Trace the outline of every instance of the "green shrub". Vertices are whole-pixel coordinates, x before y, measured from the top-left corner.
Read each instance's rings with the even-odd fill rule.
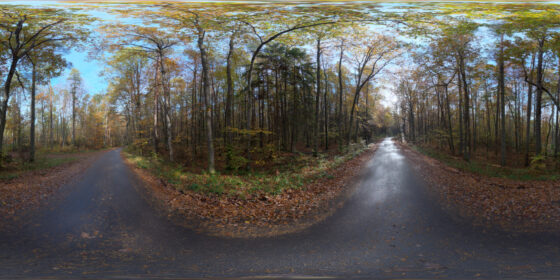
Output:
[[[275,195],[279,194],[288,189],[298,189],[319,178],[333,179],[333,175],[328,172],[328,170],[341,164],[347,160],[360,153],[366,148],[362,143],[352,146],[352,152],[331,158],[323,154],[316,158],[306,154],[290,154],[289,156],[279,157],[273,145],[268,145],[258,150],[265,157],[261,157],[261,161],[267,165],[272,162],[280,162],[281,166],[264,171],[259,169],[248,169],[249,160],[242,156],[240,150],[231,146],[227,146],[225,152],[227,169],[235,172],[231,174],[210,174],[205,172],[199,173],[188,171],[182,165],[168,162],[154,151],[149,156],[135,155],[124,152],[139,168],[147,169],[156,176],[163,179],[178,190],[182,192],[187,191],[219,195],[225,195],[245,198],[253,194],[260,194],[265,193]],[[256,162],[251,163],[256,166]]]
[[[531,160],[530,164],[530,168],[534,170],[545,170],[546,168],[546,157],[543,155],[535,155]]]
[[[187,188],[188,189],[196,192],[200,192],[203,188],[202,186],[196,183],[192,183],[194,184],[190,184]]]
[[[206,187],[206,192],[220,195],[224,193],[224,191],[225,191],[223,182],[220,182],[217,176],[213,175],[211,175],[208,179],[208,180],[205,187]]]
[[[240,155],[238,151],[234,148],[230,146],[229,145],[226,151],[226,158],[227,160],[226,167],[228,170],[232,170],[236,172],[241,169],[244,169],[247,165],[249,161],[244,157]]]

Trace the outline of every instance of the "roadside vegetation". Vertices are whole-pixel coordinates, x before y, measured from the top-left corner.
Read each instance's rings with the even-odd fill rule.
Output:
[[[487,159],[474,158],[469,161],[465,161],[461,157],[450,155],[449,153],[436,148],[427,146],[413,145],[413,149],[426,155],[436,159],[447,165],[462,171],[466,171],[472,173],[489,177],[505,178],[513,180],[524,181],[533,181],[560,180],[560,174],[555,167],[556,162],[550,162],[549,165],[543,164],[539,167],[537,162],[534,163],[531,168],[519,167],[503,167],[488,161]]]
[[[262,194],[271,195],[279,194],[288,189],[298,189],[321,178],[330,179],[334,178],[328,171],[363,153],[368,148],[364,143],[350,145],[345,153],[330,155],[323,154],[317,158],[310,154],[294,153],[272,153],[268,159],[249,169],[245,166],[241,169],[228,167],[221,172],[210,173],[204,170],[190,168],[183,165],[171,163],[157,156],[143,156],[136,154],[129,148],[122,153],[130,162],[164,180],[166,184],[181,192],[191,191],[204,194],[221,195],[244,199]]]
[[[42,149],[38,150],[34,161],[30,162],[26,158],[26,154],[13,152],[6,155],[2,169],[0,169],[0,180],[8,180],[20,177],[31,171],[44,170],[66,164],[75,162],[81,158],[85,154],[94,152],[94,150],[80,150],[69,147],[59,148],[46,150]]]
[[[558,30],[558,10],[544,8],[528,11],[514,4],[507,13],[501,5],[488,5],[484,11],[476,11],[473,6],[454,3],[445,6],[440,9],[463,16],[439,22],[433,35],[415,49],[412,66],[402,70],[396,90],[401,116],[400,129],[407,141],[421,147],[420,151],[435,157],[457,168],[489,176],[509,178],[519,180],[557,180],[560,173],[560,73],[558,67],[560,60],[560,34]]]
[[[35,160],[31,163],[17,154],[11,153],[7,154],[11,160],[4,162],[4,166],[0,170],[0,227],[2,221],[7,219],[18,218],[18,214],[22,214],[28,211],[34,210],[50,198],[62,194],[58,192],[59,188],[63,186],[84,172],[104,151],[102,150],[78,150],[74,148],[65,147],[54,149],[56,151],[38,149]]]

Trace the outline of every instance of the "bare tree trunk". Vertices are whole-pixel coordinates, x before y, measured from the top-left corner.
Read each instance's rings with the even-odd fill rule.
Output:
[[[197,97],[196,99],[197,91],[197,83],[198,65],[198,61],[197,63],[195,59],[194,65],[192,85],[191,108],[191,141],[192,155],[193,161],[196,157],[197,153],[197,148],[196,150],[197,145],[196,124],[197,123],[196,114],[196,107]]]
[[[499,59],[498,63],[499,71],[499,81],[498,79],[499,84],[501,115],[501,140],[500,163],[501,166],[505,166],[506,141],[506,133],[505,124],[506,124],[505,120],[506,116],[505,111],[505,85],[504,62],[504,55],[503,34],[501,34],[500,49]]]
[[[449,101],[448,84],[446,84],[445,87],[445,99],[447,110],[447,119],[449,138],[449,143],[452,155],[453,154],[455,154],[454,140],[453,133],[452,125],[451,112],[450,102]]]
[[[3,139],[6,123],[7,118],[8,102],[9,101],[11,85],[14,74],[15,75],[18,58],[13,56],[10,66],[9,71],[8,71],[4,85],[4,95],[0,110],[0,166],[2,166],[3,156]]]
[[[463,102],[462,85],[463,87],[462,79],[462,75],[460,74],[460,70],[459,68],[458,82],[458,86],[459,106],[458,112],[459,118],[459,150],[460,154],[464,157],[465,153],[465,147],[464,130],[464,126],[463,128],[464,123],[463,116],[464,118],[463,111]]]
[[[206,50],[204,44],[205,31],[198,25],[198,45],[201,57],[202,72],[203,88],[203,95],[205,106],[205,114],[207,130],[206,139],[207,144],[208,160],[208,170],[211,174],[215,172],[213,137],[212,128],[212,114],[211,105],[209,99],[210,84],[209,83],[209,70]]]
[[[325,143],[325,151],[327,151],[329,147],[328,131],[329,125],[328,110],[329,112],[327,96],[329,88],[328,85],[328,79],[327,72],[325,72],[325,81],[324,100],[324,123]]]
[[[76,147],[75,134],[75,126],[76,112],[75,114],[76,108],[76,94],[77,88],[73,87],[72,90],[72,146],[75,147]]]
[[[31,97],[31,106],[30,111],[31,115],[30,134],[30,149],[29,162],[34,162],[35,158],[35,107],[36,85],[36,67],[35,63],[31,61],[31,58],[30,60],[32,64],[32,74]]]
[[[408,108],[409,116],[409,128],[412,142],[414,143],[416,142],[415,123],[414,109],[413,104],[409,97],[408,105],[409,109]]]
[[[167,79],[167,73],[166,73],[163,50],[159,50],[158,54],[159,58],[161,78],[161,83],[163,91],[164,97],[164,106],[163,111],[165,118],[165,133],[168,150],[169,159],[172,163],[174,160],[174,152],[172,142],[173,136],[171,114],[171,109],[170,98],[171,100],[169,82]]]
[[[341,44],[340,48],[341,48],[339,57],[338,66],[338,98],[339,96],[338,109],[337,123],[338,129],[338,146],[339,150],[341,150],[343,145],[343,115],[344,117],[343,110],[343,88],[342,65],[342,61],[344,53],[344,41],[342,41]]]
[[[158,94],[159,92],[158,87],[154,87],[154,98],[153,119],[153,135],[154,153],[157,154],[158,152],[159,140],[158,129],[158,125],[159,119],[158,121],[159,100]],[[156,85],[157,83],[157,73],[156,75]]]
[[[540,155],[542,151],[541,136],[541,121],[542,109],[542,105],[543,69],[544,44],[544,39],[540,39],[538,42],[539,48],[538,46],[537,75],[537,81],[535,111],[535,151],[537,155]]]
[[[462,76],[462,81],[463,85],[462,87],[464,95],[464,110],[463,108],[464,115],[463,119],[464,123],[464,145],[463,156],[464,160],[468,161],[470,160],[471,146],[470,120],[469,110],[470,104],[470,96],[466,73],[466,68],[463,55],[459,57],[459,62],[460,76]]]
[[[225,111],[225,128],[226,132],[224,135],[224,143],[227,145],[231,144],[231,132],[228,130],[231,129],[232,108],[233,90],[233,86],[232,71],[231,67],[232,62],[231,62],[234,49],[235,32],[234,31],[230,37],[227,58],[226,67],[227,85],[227,89]]]
[[[486,131],[486,151],[487,157],[488,159],[491,137],[491,129],[492,131],[491,122],[491,107],[488,95],[488,90],[486,82],[485,83],[485,97],[486,117],[486,126],[487,124]]]
[[[53,122],[53,97],[54,93],[51,86],[49,84],[49,147],[52,149],[54,141],[53,134],[54,125]]]
[[[532,104],[533,95],[532,93],[533,87],[531,83],[527,83],[528,91],[527,107],[526,124],[526,132],[525,153],[525,167],[529,166],[530,162],[529,153],[530,153],[531,127]],[[532,58],[531,67],[531,71],[530,75],[532,76],[532,72],[534,67],[535,55],[533,54]]]
[[[559,140],[560,135],[559,128],[560,130],[559,118],[560,114],[559,112],[560,108],[556,106],[556,118],[555,131],[554,156],[557,157],[560,149],[559,144],[560,146],[560,138]],[[560,102],[560,60],[559,63],[559,73],[557,91],[557,100],[559,100]]]
[[[322,39],[318,38],[316,48],[316,87],[315,110],[314,137],[313,155],[317,158],[318,153],[319,139],[319,135],[318,135],[320,127],[319,118],[320,114],[319,109],[320,108],[319,104],[321,92],[321,68],[320,64],[321,54],[321,40]]]

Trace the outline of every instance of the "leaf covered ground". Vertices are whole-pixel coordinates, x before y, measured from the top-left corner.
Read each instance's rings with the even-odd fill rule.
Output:
[[[490,177],[459,170],[418,152],[405,145],[400,144],[412,165],[429,185],[443,203],[445,207],[452,210],[461,216],[473,219],[475,223],[488,226],[496,226],[504,230],[524,232],[553,231],[560,229],[560,180],[517,180],[500,177]]]
[[[5,175],[0,178],[0,221],[16,218],[25,212],[39,207],[43,201],[57,193],[58,189],[83,172],[103,151],[98,152],[93,152],[45,155],[44,158],[39,158],[36,163],[19,169],[7,168],[3,170],[0,174]]]
[[[285,174],[275,174],[267,176],[260,181],[253,178],[238,186],[244,191],[242,195],[232,189],[230,185],[225,187],[226,192],[218,193],[185,188],[168,182],[147,169],[140,166],[133,156],[125,154],[126,161],[146,184],[149,195],[148,199],[165,212],[175,221],[186,226],[200,230],[213,235],[232,237],[243,237],[272,236],[300,230],[325,218],[341,206],[363,167],[371,158],[378,145],[370,145],[370,147],[346,158],[342,161],[322,162],[322,165],[300,170],[296,177],[301,177],[303,184],[293,187],[287,185],[280,189],[276,187],[267,187],[266,184],[275,184],[275,178],[282,177],[291,177]],[[191,179],[184,178],[186,183],[192,184]],[[232,177],[227,175],[213,175],[215,176]],[[215,180],[228,180],[223,178]],[[260,182],[260,186],[255,188]]]

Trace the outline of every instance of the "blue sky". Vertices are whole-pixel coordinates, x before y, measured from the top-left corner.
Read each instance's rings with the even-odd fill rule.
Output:
[[[67,60],[72,63],[72,67],[78,69],[83,79],[84,85],[84,89],[91,94],[104,93],[107,87],[107,82],[104,77],[101,77],[100,74],[104,66],[99,61],[89,58],[87,52],[81,52],[73,50],[65,56]],[[60,76],[51,80],[51,84],[54,86],[64,86],[67,77],[70,72],[70,67]]]
[[[101,59],[97,59],[88,55],[88,50],[83,48],[70,50],[63,56],[72,65],[64,71],[61,76],[52,79],[50,84],[54,87],[64,87],[67,82],[67,78],[72,68],[76,68],[81,74],[84,84],[84,88],[88,94],[94,94],[103,93],[106,91],[108,83],[105,78],[100,75],[104,69],[104,63]],[[0,1],[0,4],[19,5],[28,5],[32,7],[68,7],[75,4],[62,3],[57,1]],[[97,10],[92,10],[88,11],[82,11],[82,12],[94,17],[100,19],[105,23],[112,21],[125,23],[138,22],[131,19],[123,18],[119,18],[112,14]],[[93,31],[97,27],[93,25],[91,27]]]

